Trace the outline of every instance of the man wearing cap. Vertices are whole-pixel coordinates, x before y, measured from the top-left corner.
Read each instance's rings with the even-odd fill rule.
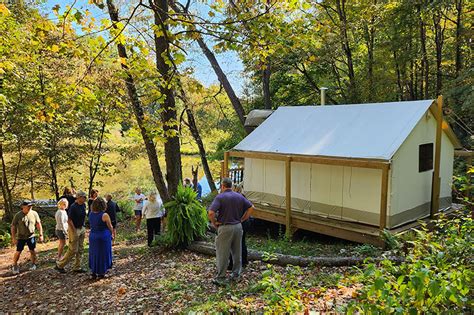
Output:
[[[81,260],[84,248],[85,230],[84,226],[86,215],[86,202],[87,196],[85,192],[79,191],[76,195],[76,201],[69,207],[68,214],[68,238],[69,236],[68,250],[64,256],[56,265],[55,269],[61,273],[65,273],[66,272],[64,268],[74,257],[75,259],[73,269],[73,271],[81,273],[86,272],[81,266]]]
[[[217,230],[217,236],[215,241],[216,247],[217,275],[213,282],[216,285],[225,285],[227,267],[229,263],[229,254],[231,254],[233,259],[232,280],[239,281],[241,270],[241,254],[242,248],[241,244],[243,231],[241,223],[247,220],[250,216],[253,210],[253,205],[242,195],[236,192],[232,191],[232,181],[229,177],[222,180],[221,192],[214,200],[209,209],[208,215],[211,222]]]
[[[21,205],[20,204],[21,210],[14,217],[11,226],[12,245],[16,246],[16,251],[13,258],[13,264],[12,271],[14,275],[19,273],[18,261],[25,245],[27,245],[30,252],[32,265],[29,270],[36,270],[36,260],[37,258],[35,248],[36,248],[35,227],[38,228],[40,237],[39,236],[40,241],[43,241],[43,231],[40,219],[38,213],[32,209],[33,204],[29,201],[23,201]]]

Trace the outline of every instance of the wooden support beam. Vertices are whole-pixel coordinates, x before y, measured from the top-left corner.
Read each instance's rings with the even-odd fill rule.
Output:
[[[432,182],[431,205],[431,209],[430,214],[432,219],[439,209],[440,183],[440,169],[441,147],[442,125],[443,121],[442,112],[443,99],[442,96],[438,96],[436,103],[437,105],[437,113],[436,118],[437,122],[436,137],[435,144],[434,161],[434,165]]]
[[[387,215],[388,193],[388,189],[389,171],[389,167],[387,166],[386,168],[382,169],[381,184],[381,190],[380,211],[380,230],[383,231],[386,227],[387,219]]]
[[[292,197],[291,190],[291,162],[292,158],[288,156],[285,162],[285,166],[286,186],[285,184],[286,192],[286,237],[289,238],[292,236],[291,217],[291,195]]]
[[[224,162],[222,159],[220,162],[220,180],[221,182],[224,177],[225,177]]]
[[[228,151],[227,151],[225,152],[224,153],[224,163],[223,172],[224,178],[229,176],[229,159],[230,155]]]
[[[292,154],[288,155],[276,153],[259,152],[247,151],[230,151],[229,153],[231,157],[247,158],[251,158],[271,160],[286,161],[289,156],[292,160],[294,162],[310,163],[330,165],[347,166],[376,169],[383,169],[389,162],[385,160],[373,159],[364,159],[348,158],[332,157],[312,156],[296,155]]]
[[[474,156],[474,151],[464,150],[455,150],[454,153],[455,156],[459,157],[463,157],[467,159],[471,158],[471,160]]]

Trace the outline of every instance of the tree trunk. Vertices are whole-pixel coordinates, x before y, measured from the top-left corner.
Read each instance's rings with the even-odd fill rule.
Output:
[[[144,120],[144,114],[142,105],[138,95],[136,86],[133,78],[129,71],[128,66],[122,62],[122,68],[125,73],[125,82],[133,110],[147,153],[154,181],[160,195],[163,201],[167,202],[171,200],[159,163],[158,157],[154,141],[148,133],[145,127]],[[118,11],[112,0],[107,0],[107,5],[110,18],[114,25],[113,27],[117,29],[116,23],[119,23],[119,18]],[[119,57],[127,59],[127,54],[125,46],[123,44],[117,43],[118,53]]]
[[[402,101],[403,101],[404,97],[402,80],[401,76],[400,65],[399,65],[397,53],[395,48],[393,48],[393,55],[395,66],[396,71],[397,75],[397,84],[399,93],[399,100]]]
[[[316,83],[307,71],[303,63],[301,66],[301,69],[297,64],[293,66],[305,77],[305,78],[309,85],[313,88],[320,94],[321,92],[320,88],[318,87]],[[333,99],[330,95],[326,95],[326,99],[330,101],[332,105],[333,104],[336,105],[339,103]]]
[[[102,149],[107,122],[107,118],[102,116],[102,122],[98,137],[97,142],[94,148],[91,153],[92,154],[91,158],[89,162],[89,182],[88,193],[90,197],[90,195],[93,188],[94,181],[99,169],[101,159],[102,155]],[[107,115],[106,113],[103,114]]]
[[[267,109],[272,109],[271,99],[270,90],[270,83],[271,69],[270,62],[268,59],[264,65],[263,74],[263,88],[264,108]]]
[[[455,66],[456,76],[458,76],[462,69],[462,39],[463,31],[462,16],[463,4],[463,0],[456,0],[456,24],[455,47]]]
[[[210,188],[212,192],[217,192],[217,188],[216,188],[208,162],[207,158],[207,154],[195,120],[194,115],[189,105],[189,101],[185,92],[183,88],[180,88],[181,96],[183,102],[185,106],[185,110],[188,120],[187,125],[190,130],[193,137],[198,147],[200,157],[204,172]]]
[[[375,21],[375,11],[371,11],[373,12],[370,19],[370,26],[365,24],[364,30],[367,49],[367,74],[369,85],[369,91],[367,100],[372,102],[374,93],[376,92],[374,88],[373,68],[374,66],[374,55],[375,33],[375,29],[374,25]],[[373,0],[374,7],[377,3],[377,0]]]
[[[156,65],[158,70],[162,77],[163,81],[159,86],[161,92],[165,97],[163,104],[163,110],[161,117],[166,140],[164,144],[166,165],[166,177],[168,185],[168,192],[172,197],[176,194],[178,186],[182,181],[182,171],[178,124],[174,92],[171,87],[174,75],[173,70],[167,62],[172,61],[172,57],[169,48],[169,40],[167,36],[168,30],[167,19],[168,21],[168,0],[149,0],[154,12],[154,24],[162,29],[161,36],[154,36],[156,52]]]
[[[442,73],[441,69],[442,59],[442,50],[444,42],[444,27],[441,26],[441,8],[439,8],[440,11],[433,13],[433,24],[435,31],[435,35],[436,57],[436,89],[435,94],[436,96],[441,94],[442,84]]]
[[[33,168],[31,168],[30,173],[30,196],[31,200],[34,200],[35,199],[34,190],[34,183]]]
[[[357,88],[356,84],[354,67],[353,62],[352,52],[349,41],[348,33],[347,31],[348,25],[345,8],[345,0],[336,0],[337,7],[337,11],[340,22],[340,26],[339,26],[342,38],[341,42],[343,50],[346,56],[346,60],[348,69],[349,85],[349,91],[350,101],[357,103],[359,99],[357,92]]]
[[[1,185],[2,190],[2,194],[4,201],[4,207],[5,213],[3,219],[5,221],[9,222],[12,218],[14,213],[12,197],[7,175],[6,164],[4,159],[3,144],[0,143],[0,157],[2,169],[2,174],[0,183]]]
[[[194,116],[190,108],[186,106],[186,112],[188,120],[189,127],[195,141],[198,147],[202,165],[207,180],[209,185],[212,192],[216,192],[217,191],[207,159],[206,154],[205,148],[201,138],[195,121]]]
[[[58,184],[56,168],[56,164],[52,155],[53,154],[51,153],[56,151],[51,148],[51,151],[49,155],[48,154],[48,159],[50,167],[51,173],[51,188],[55,196],[56,200],[58,200],[60,196],[59,192],[59,188]]]
[[[231,85],[216,58],[214,54],[209,48],[200,34],[195,38],[202,51],[210,63],[219,81],[222,85],[243,127],[245,124],[245,113],[242,105],[239,99],[236,95],[234,90]],[[170,5],[175,12],[186,15],[187,18],[192,19],[188,12],[183,10],[179,8],[175,1],[170,1]]]
[[[196,39],[201,49],[207,58],[215,72],[217,76],[219,81],[222,85],[241,123],[243,127],[245,123],[245,113],[242,105],[241,104],[225,74],[221,68],[214,54],[208,47],[201,36],[197,39]]]
[[[410,58],[410,67],[409,72],[410,72],[409,76],[410,76],[409,88],[410,96],[409,100],[415,100],[416,98],[416,87],[415,70],[416,72],[415,63],[413,59],[414,58]],[[413,39],[412,35],[410,35],[409,39],[408,48],[410,55],[413,55]],[[409,32],[410,34],[413,34],[413,30],[411,26],[410,25]]]
[[[422,57],[421,62],[422,77],[421,82],[421,99],[428,98],[429,96],[429,68],[428,57],[426,47],[426,27],[422,15],[422,9],[421,7],[424,3],[418,5],[419,23],[420,40]]]
[[[207,181],[212,192],[216,192],[217,190],[216,185],[212,176],[211,170],[208,163],[206,155],[206,151],[204,147],[204,143],[203,143],[196,124],[193,113],[190,108],[186,106],[186,114],[188,117],[189,129],[199,149],[199,154],[201,158],[202,168],[206,177]]]
[[[361,265],[366,258],[353,256],[335,257],[321,256],[323,257],[305,257],[280,254],[274,254],[271,260],[265,260],[265,254],[259,251],[248,249],[248,259],[254,261],[262,261],[273,264],[284,266],[288,265],[305,267],[308,266],[346,266]],[[198,242],[194,242],[188,246],[189,250],[211,256],[215,256],[215,246],[213,243],[200,241]],[[403,257],[396,256],[386,258],[398,263],[404,261]],[[385,258],[381,257],[374,259],[379,262]]]
[[[57,176],[55,159],[57,154],[54,135],[53,132],[54,132],[48,125],[45,127],[48,131],[47,151],[48,161],[50,166],[51,176],[51,189],[55,195],[57,201],[59,198],[59,190]],[[43,107],[47,108],[48,106],[46,102],[46,96],[44,76],[41,64],[39,67],[39,81],[41,93],[41,98]]]

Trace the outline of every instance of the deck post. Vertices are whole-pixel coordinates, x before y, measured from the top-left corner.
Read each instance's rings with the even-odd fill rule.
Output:
[[[285,166],[286,172],[285,170],[286,183],[285,187],[286,191],[286,232],[285,234],[288,239],[292,236],[291,219],[291,158],[292,157],[288,156],[285,161]]]
[[[380,212],[380,230],[382,231],[386,228],[387,218],[387,204],[388,190],[389,168],[389,164],[388,164],[382,169],[381,186],[381,191]]]
[[[221,180],[225,177],[224,174],[225,174],[224,167],[224,162],[222,159],[220,162],[220,181],[223,181]]]
[[[441,95],[439,95],[436,102],[437,106],[437,122],[436,137],[434,157],[434,165],[432,182],[431,205],[431,209],[430,213],[432,219],[439,209],[440,185],[440,169],[441,147],[441,143],[443,115],[442,111],[443,99]]]
[[[229,152],[227,151],[225,152],[224,152],[223,175],[224,178],[229,176]]]

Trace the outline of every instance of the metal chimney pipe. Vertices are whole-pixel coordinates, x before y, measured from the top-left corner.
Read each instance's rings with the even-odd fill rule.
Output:
[[[323,87],[320,88],[321,94],[321,106],[324,106],[326,101],[326,90],[329,88]]]

